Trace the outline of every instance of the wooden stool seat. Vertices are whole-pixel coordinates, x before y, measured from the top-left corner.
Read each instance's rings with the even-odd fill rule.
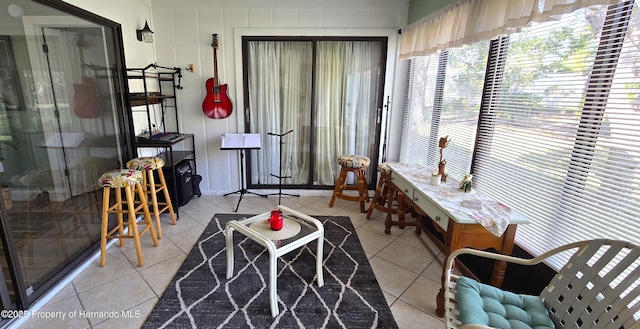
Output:
[[[158,238],[162,238],[162,229],[160,219],[160,214],[166,211],[170,214],[173,225],[177,225],[176,218],[168,190],[163,172],[164,160],[158,157],[140,157],[129,160],[126,164],[127,168],[142,171],[142,187],[148,197],[147,201],[152,206],[155,219]],[[162,202],[158,201],[157,193],[164,192],[164,201]],[[156,171],[160,182],[158,183],[155,182],[154,171]]]
[[[151,219],[146,200],[146,196],[141,185],[143,178],[142,172],[131,169],[119,169],[103,173],[98,180],[99,184],[103,187],[102,223],[101,224],[101,255],[100,266],[106,265],[106,243],[108,239],[118,238],[120,242],[120,247],[124,246],[124,239],[129,238],[134,238],[138,261],[138,266],[144,266],[140,241],[140,236],[149,230],[153,241],[154,247],[158,245],[156,234]],[[108,228],[109,214],[116,214],[117,220],[117,225],[110,232]],[[139,232],[136,214],[140,210],[144,215],[144,223],[145,227]],[[115,201],[114,205],[110,205],[111,189],[115,189]],[[138,207],[136,205],[134,190],[140,199]],[[128,226],[128,235],[124,236],[124,226]],[[129,220],[125,222],[123,219],[125,212]],[[125,194],[125,200],[123,200],[122,195],[123,190]],[[119,233],[115,236],[116,231]]]
[[[338,157],[338,162],[341,166],[341,171],[338,178],[329,206],[333,207],[336,198],[352,201],[358,201],[360,205],[360,211],[364,213],[365,211],[364,201],[369,202],[369,197],[366,176],[366,170],[370,163],[370,159],[366,156],[354,155],[343,155]],[[357,183],[356,185],[350,185],[346,184],[346,179],[349,172],[353,173],[356,177]],[[343,194],[344,190],[358,190],[358,195],[347,195]]]

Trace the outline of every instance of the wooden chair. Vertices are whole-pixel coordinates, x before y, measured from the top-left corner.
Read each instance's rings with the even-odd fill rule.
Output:
[[[640,314],[640,246],[624,241],[599,239],[572,243],[554,249],[532,259],[524,259],[465,248],[457,250],[450,254],[444,267],[445,311],[446,328],[483,329],[501,326],[497,323],[517,313],[527,318],[536,317],[528,306],[514,311],[514,305],[527,298],[542,305],[543,316],[536,319],[550,324],[535,328],[578,328],[601,329],[640,328],[637,320]],[[538,296],[517,295],[482,284],[452,273],[455,258],[462,254],[471,254],[491,259],[525,265],[534,265],[560,253],[570,258]],[[504,315],[499,312],[486,312],[492,303],[500,309],[504,304],[507,311]],[[497,302],[490,295],[504,297],[510,304]],[[483,296],[479,299],[472,295],[476,293]]]

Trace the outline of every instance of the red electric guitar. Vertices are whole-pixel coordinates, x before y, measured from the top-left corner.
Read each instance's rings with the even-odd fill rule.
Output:
[[[76,44],[79,50],[81,77],[81,83],[74,83],[73,86],[74,90],[73,105],[73,113],[80,118],[95,118],[99,116],[100,112],[100,106],[97,94],[97,85],[95,79],[86,75],[85,72],[84,49],[89,47],[85,39],[84,35],[80,34]]]
[[[232,113],[233,105],[228,96],[227,89],[227,84],[220,85],[218,77],[217,62],[217,49],[218,45],[217,34],[213,34],[212,37],[213,56],[214,72],[214,77],[207,80],[205,86],[207,93],[202,105],[203,112],[207,117],[215,119],[220,119],[227,118]]]

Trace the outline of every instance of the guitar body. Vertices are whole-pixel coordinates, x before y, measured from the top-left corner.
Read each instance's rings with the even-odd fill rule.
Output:
[[[214,78],[210,78],[206,81],[205,86],[208,94],[206,95],[202,105],[203,112],[208,118],[219,119],[227,118],[232,113],[233,105],[228,95],[227,88],[227,84],[223,84],[218,86],[215,86]]]
[[[73,83],[74,90],[73,107],[73,111],[76,116],[80,118],[95,118],[99,116],[100,112],[100,107],[97,95],[97,88],[95,80],[90,77],[82,76],[82,83]]]
[[[213,58],[214,76],[206,81],[205,86],[207,93],[203,101],[202,108],[204,114],[208,117],[214,119],[224,119],[231,115],[233,109],[233,105],[228,95],[227,88],[227,84],[219,84],[217,64],[217,49],[218,43],[217,38],[217,34],[213,34],[212,37]]]

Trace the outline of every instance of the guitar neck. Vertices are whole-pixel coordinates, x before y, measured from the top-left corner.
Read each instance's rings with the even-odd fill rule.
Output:
[[[215,46],[213,49],[213,57],[214,75],[214,82],[216,87],[219,87],[218,71],[217,62],[217,51]]]

